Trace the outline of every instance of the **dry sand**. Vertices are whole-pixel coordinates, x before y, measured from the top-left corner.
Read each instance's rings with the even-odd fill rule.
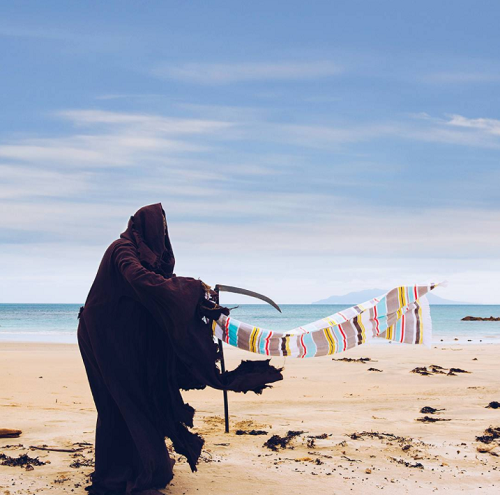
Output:
[[[175,479],[164,492],[171,494],[226,494],[371,493],[381,490],[385,493],[500,493],[500,446],[489,453],[478,453],[477,447],[494,447],[475,440],[487,427],[500,427],[500,409],[484,408],[492,401],[500,401],[500,347],[495,345],[443,346],[430,349],[390,345],[373,345],[355,349],[336,357],[368,357],[375,361],[366,363],[334,361],[329,357],[308,360],[272,359],[276,365],[285,365],[284,380],[261,396],[230,393],[231,434],[223,433],[222,392],[213,390],[185,392],[186,399],[197,409],[196,428],[207,440],[197,473],[191,473],[186,463],[176,455]],[[0,348],[0,428],[19,428],[24,432],[18,439],[0,439],[0,452],[15,457],[25,453],[51,463],[27,471],[19,467],[0,466],[0,495],[39,493],[67,493],[82,494],[92,467],[69,467],[76,460],[92,459],[92,448],[78,443],[92,442],[96,415],[78,350],[75,345],[1,343]],[[409,372],[416,366],[462,367],[471,374],[421,376]],[[275,452],[262,445],[273,435],[284,435],[290,430],[303,430],[286,449]],[[433,416],[451,420],[427,424],[416,421],[423,406],[445,409]],[[252,357],[236,349],[228,349],[226,354],[229,367],[235,366],[239,359]],[[66,449],[84,448],[76,453],[28,450],[29,446],[43,446]],[[237,429],[262,429],[269,433],[264,436],[235,435]],[[396,435],[375,437],[365,436],[351,438],[352,433],[364,431]],[[312,442],[308,436],[327,435]],[[372,367],[383,371],[368,371]]]

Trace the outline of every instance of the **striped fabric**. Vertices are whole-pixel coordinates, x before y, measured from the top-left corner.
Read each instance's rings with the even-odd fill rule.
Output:
[[[214,334],[218,338],[231,345],[247,351],[270,356],[284,356],[300,358],[315,357],[339,353],[356,346],[368,342],[374,338],[381,338],[400,343],[431,345],[432,326],[429,306],[425,295],[439,284],[426,285],[404,286],[395,288],[381,296],[306,325],[287,331],[274,331],[256,327],[227,316],[223,315],[213,325]]]

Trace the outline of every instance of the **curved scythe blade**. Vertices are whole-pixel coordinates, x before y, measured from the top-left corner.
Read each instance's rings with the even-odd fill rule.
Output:
[[[266,296],[249,290],[232,286],[217,284],[214,289],[221,292],[227,292],[245,295],[251,297],[263,300],[272,306],[276,309],[281,313],[282,312],[280,308],[273,300]]]

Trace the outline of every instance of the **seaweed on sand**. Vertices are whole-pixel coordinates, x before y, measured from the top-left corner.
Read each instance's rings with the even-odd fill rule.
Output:
[[[436,374],[440,374],[450,376],[454,376],[460,373],[471,373],[471,372],[458,368],[452,368],[448,369],[437,365],[431,365],[428,367],[418,367],[414,368],[411,372],[425,376]]]
[[[250,430],[244,430],[238,429],[240,430],[236,430],[235,434],[238,435],[255,435],[253,436],[262,435],[267,435],[268,433],[267,431],[261,430],[254,430],[256,429]]]
[[[455,374],[463,373],[467,373],[470,374],[471,372],[458,368],[450,368],[448,375]]]
[[[288,447],[291,441],[296,437],[304,433],[303,431],[297,431],[289,430],[286,435],[282,437],[278,435],[274,435],[265,442],[264,446],[274,451],[278,451],[280,448],[284,449]]]
[[[451,419],[439,418],[427,416],[423,416],[425,417],[417,418],[416,421],[427,423],[430,423],[442,421],[451,421]]]
[[[412,463],[408,462],[403,459],[391,458],[394,461],[407,467],[412,468],[424,469],[424,467],[420,462]]]
[[[426,367],[417,367],[410,371],[413,373],[418,374],[426,376],[427,375],[431,375],[432,373],[428,371]]]
[[[334,361],[353,362],[358,362],[363,363],[368,362],[373,360],[370,358],[362,358],[364,357],[358,358],[349,358],[345,357],[343,358],[335,359],[331,359]]]
[[[353,440],[358,440],[364,438],[362,437],[376,438],[381,440],[385,440],[401,442],[407,442],[411,441],[411,439],[395,435],[390,433],[378,432],[373,432],[364,431],[360,432],[356,432],[347,435]]]
[[[420,413],[425,414],[434,414],[441,411],[443,411],[446,409],[438,409],[428,406],[424,406],[420,411]]]
[[[496,440],[500,439],[500,427],[490,427],[485,430],[483,435],[482,436],[478,436],[477,435],[476,440],[481,442],[484,443],[489,444]]]
[[[21,454],[16,458],[8,456],[0,452],[0,464],[2,465],[14,467],[40,466],[47,464],[46,462],[41,461],[38,457],[32,458],[27,454]]]
[[[82,459],[78,458],[70,464],[71,469],[72,468],[89,467],[94,467],[94,461],[93,459],[83,458]]]
[[[329,435],[326,433],[322,433],[324,434],[314,435],[309,435],[308,438],[315,439],[326,439]]]

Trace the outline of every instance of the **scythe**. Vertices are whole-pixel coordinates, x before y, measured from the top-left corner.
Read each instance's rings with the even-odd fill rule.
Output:
[[[227,285],[217,284],[214,288],[216,295],[216,303],[219,303],[219,296],[220,292],[229,292],[244,295],[262,300],[271,305],[281,313],[282,312],[279,306],[270,298],[256,292],[245,289]],[[227,390],[223,390],[225,426],[225,433],[229,433],[229,420],[228,397]],[[221,372],[225,373],[225,364],[222,340],[218,339],[218,342],[221,359]]]

